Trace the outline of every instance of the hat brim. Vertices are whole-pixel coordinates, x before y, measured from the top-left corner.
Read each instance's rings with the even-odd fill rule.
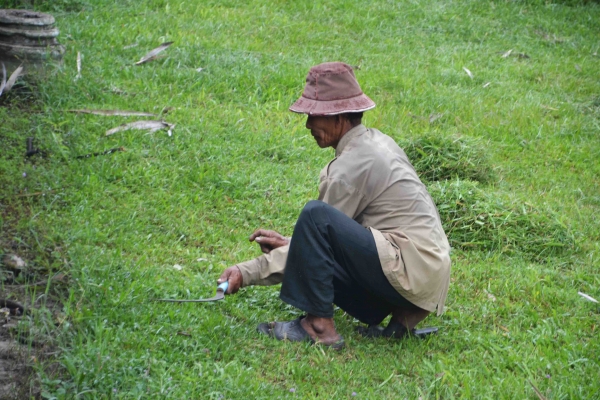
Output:
[[[363,112],[374,108],[376,105],[369,97],[364,94],[358,96],[346,99],[324,101],[309,99],[305,97],[301,97],[288,109],[292,112],[318,116],[338,115],[338,114]]]

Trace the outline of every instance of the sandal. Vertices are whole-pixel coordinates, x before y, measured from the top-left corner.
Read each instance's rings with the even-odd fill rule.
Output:
[[[287,340],[295,342],[308,341],[315,343],[319,343],[327,347],[337,350],[339,350],[345,346],[344,338],[340,336],[340,339],[336,342],[332,344],[326,344],[314,341],[302,326],[300,322],[303,316],[291,321],[283,322],[262,323],[257,326],[257,331],[262,334],[264,334],[279,340]]]

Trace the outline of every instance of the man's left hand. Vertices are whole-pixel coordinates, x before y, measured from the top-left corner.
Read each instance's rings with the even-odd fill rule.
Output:
[[[283,236],[277,232],[271,230],[257,229],[249,238],[249,240],[257,242],[260,246],[262,252],[266,254],[275,249],[279,247],[285,246],[289,244],[289,239]]]

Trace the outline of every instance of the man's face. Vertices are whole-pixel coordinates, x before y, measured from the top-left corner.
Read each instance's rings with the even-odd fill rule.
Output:
[[[338,116],[313,116],[309,115],[306,124],[306,128],[310,130],[320,148],[332,147],[336,147],[340,139],[342,129]]]

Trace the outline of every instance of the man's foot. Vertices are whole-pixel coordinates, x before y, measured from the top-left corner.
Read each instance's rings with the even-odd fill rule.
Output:
[[[308,317],[301,317],[295,320],[286,322],[280,322],[262,323],[257,326],[257,332],[273,337],[278,340],[301,341],[307,340],[318,343],[333,349],[338,350],[343,348],[345,344],[342,336],[336,333],[333,325],[333,330],[336,336],[330,335],[323,335],[323,331],[331,332],[328,328],[323,329],[322,324],[318,321],[315,323],[317,330],[312,323],[307,326],[312,335],[304,328],[303,323]],[[317,335],[316,331],[322,331],[321,336]]]
[[[301,325],[311,338],[316,342],[331,346],[343,340],[341,336],[336,331],[334,322],[332,318],[323,318],[308,314],[306,317],[300,320]]]
[[[414,307],[406,308],[404,307],[393,310],[389,325],[390,329],[396,330],[399,325],[403,327],[407,330],[413,330],[417,324],[424,320],[430,313],[429,311],[420,308],[416,306],[412,306]]]

